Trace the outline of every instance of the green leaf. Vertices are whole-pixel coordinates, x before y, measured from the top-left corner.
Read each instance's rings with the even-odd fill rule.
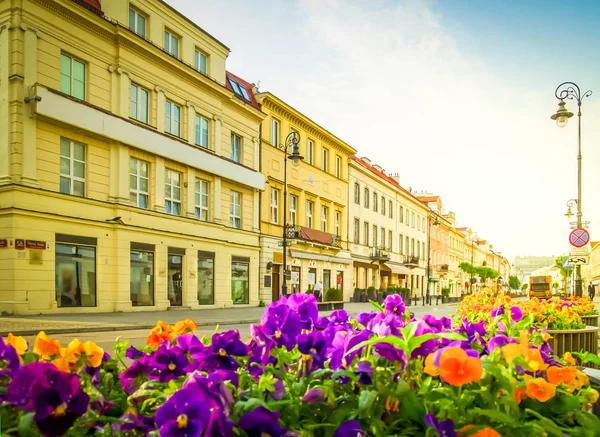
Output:
[[[386,337],[376,337],[358,344],[349,350],[346,354],[350,354],[355,351],[364,347],[374,345],[380,343],[385,343],[394,345],[396,347],[406,351],[407,345],[405,341],[401,338],[392,336]]]
[[[425,334],[418,337],[412,337],[408,342],[408,347],[409,355],[421,345],[425,342],[429,340],[437,338],[437,334]]]
[[[512,417],[506,414],[499,411],[493,410],[486,410],[478,408],[474,408],[470,410],[474,415],[475,417],[480,416],[484,416],[489,418],[499,423],[506,424],[511,424],[515,421]]]
[[[600,365],[600,358],[598,355],[588,352],[574,352],[571,354],[581,359],[582,364],[591,363],[596,365]]]
[[[427,377],[424,381],[420,388],[418,393],[419,395],[423,395],[429,392],[432,381],[432,377]]]
[[[448,340],[459,341],[466,341],[467,337],[455,332],[441,332],[437,334],[439,338],[450,339]]]
[[[365,390],[360,393],[358,404],[358,412],[360,417],[367,418],[371,417],[370,410],[378,395],[376,391],[370,390]]]
[[[577,411],[580,407],[580,403],[578,398],[574,396],[570,395],[571,396],[565,396],[555,397],[547,403],[549,410],[558,415],[566,413],[570,411]]]
[[[426,413],[425,407],[423,405],[419,400],[414,392],[408,391],[402,398],[401,411],[401,415],[408,418],[417,423],[424,424],[424,417]]]
[[[29,364],[33,362],[37,362],[39,358],[39,356],[38,355],[32,352],[27,352],[23,357],[24,365]]]
[[[35,435],[35,431],[37,427],[35,426],[33,421],[34,413],[28,413],[21,416],[18,425],[18,432],[19,436],[23,436],[23,437]]]
[[[372,300],[369,300],[369,301],[374,308],[381,312],[384,312],[384,308],[377,302]]]

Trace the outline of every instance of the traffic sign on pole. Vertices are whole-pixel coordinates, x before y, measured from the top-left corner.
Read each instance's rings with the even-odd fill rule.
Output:
[[[569,237],[569,241],[572,246],[577,247],[582,247],[586,245],[590,240],[590,236],[587,230],[582,228],[577,228],[570,233]]]

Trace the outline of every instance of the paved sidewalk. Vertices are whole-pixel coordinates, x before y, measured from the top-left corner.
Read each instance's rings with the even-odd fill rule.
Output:
[[[10,333],[23,336],[35,335],[42,330],[49,334],[59,334],[93,332],[116,331],[142,329],[151,329],[159,319],[171,325],[182,319],[192,319],[200,326],[232,325],[258,323],[266,309],[257,307],[189,310],[178,310],[143,312],[115,313],[94,313],[60,314],[28,316],[10,316],[0,317],[0,337],[6,337]],[[363,311],[369,311],[373,308],[370,303],[346,303],[344,308],[351,316]],[[457,304],[443,304],[430,306],[409,306],[409,310],[424,314],[437,308],[442,308],[453,311]],[[332,311],[322,311],[320,315],[328,315]]]

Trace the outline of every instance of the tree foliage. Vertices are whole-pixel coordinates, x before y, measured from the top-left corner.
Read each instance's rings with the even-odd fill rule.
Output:
[[[527,290],[529,284],[525,283],[523,284],[522,284],[521,288],[523,291]]]
[[[555,259],[555,264],[557,268],[558,266],[561,276],[563,277],[563,281],[564,291],[566,293],[567,282],[567,278],[569,278],[573,273],[574,268],[564,268],[563,265],[563,258],[568,257],[565,255],[561,255],[563,256],[560,256]]]
[[[472,276],[476,274],[476,269],[474,266],[467,262],[463,262],[459,264],[459,269],[460,269],[464,272]]]
[[[513,275],[509,276],[509,285],[510,289],[515,290],[519,290],[521,286],[521,282],[517,276]]]
[[[496,270],[486,266],[482,266],[480,267],[475,267],[476,274],[480,277],[483,283],[484,282],[488,279],[494,279],[498,277],[500,273]]]

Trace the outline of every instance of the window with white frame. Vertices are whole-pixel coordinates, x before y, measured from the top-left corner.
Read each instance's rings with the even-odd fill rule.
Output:
[[[242,155],[242,138],[232,132],[231,136],[230,155],[230,159],[236,162],[241,163]]]
[[[209,221],[209,182],[201,179],[196,179],[195,184],[195,214],[197,219],[204,221]]]
[[[406,256],[407,255],[409,255],[410,245],[410,240],[408,236],[406,236],[405,239],[405,244],[404,248]]]
[[[410,211],[407,209],[406,211],[405,224],[408,226],[410,226]]]
[[[404,221],[404,210],[402,205],[400,205],[399,208],[399,219],[400,223],[403,223]]]
[[[422,232],[425,232],[426,228],[425,222],[425,218],[422,218]]]
[[[390,200],[388,206],[389,218],[393,219],[393,204],[392,200]]]
[[[415,239],[413,239],[415,238],[411,239],[411,256],[415,257]]]
[[[195,125],[195,143],[200,146],[204,148],[209,148],[209,124],[208,119],[196,114]]]
[[[148,208],[149,192],[149,163],[134,158],[130,158],[130,201],[132,205],[141,208]]]
[[[165,208],[167,213],[175,215],[181,215],[181,173],[167,169],[165,173]]]
[[[306,206],[306,219],[307,227],[309,228],[313,228],[313,220],[314,206],[314,202],[310,201],[307,201]]]
[[[341,178],[342,176],[341,171],[341,157],[337,155],[336,156],[335,165],[336,165],[335,169],[335,173],[337,178]]]
[[[386,246],[386,232],[385,228],[382,227],[381,230],[381,246],[384,250]]]
[[[61,138],[60,143],[60,192],[66,194],[74,195],[82,197],[85,196],[86,155],[85,145],[67,139]]]
[[[173,102],[166,100],[166,123],[165,127],[167,133],[177,136],[180,136],[181,128],[181,107]]]
[[[146,17],[133,8],[129,8],[129,29],[144,38],[146,37]]]
[[[418,215],[416,219],[417,221],[417,230],[420,231],[421,229],[421,221],[419,216]]]
[[[363,235],[364,233],[363,240],[363,244],[367,246],[369,246],[369,235],[370,227],[369,223],[365,221],[364,224],[364,228]]]
[[[373,247],[377,247],[378,243],[378,227],[377,225],[373,225],[373,241],[372,243]]]
[[[290,222],[293,226],[297,224],[297,213],[298,197],[295,195],[290,195],[290,203],[289,207],[290,217]]]
[[[360,204],[360,187],[359,183],[355,183],[354,186],[354,201],[356,204]]]
[[[336,236],[340,236],[341,234],[341,212],[339,211],[335,211],[335,234]]]
[[[384,196],[381,196],[381,214],[384,215],[386,214],[386,200]]]
[[[353,240],[355,244],[359,244],[360,240],[360,219],[358,218],[354,218],[354,223],[353,232],[354,230],[353,236]]]
[[[393,232],[394,231],[390,230],[388,232],[388,250],[392,251],[393,249]]]
[[[418,240],[416,243],[416,254],[417,258],[421,259],[420,248],[420,243]]]
[[[148,119],[149,107],[148,109],[149,100],[148,98],[149,94],[147,90],[133,83],[132,82],[130,89],[130,118],[134,119],[147,124],[148,123]]]
[[[329,153],[328,149],[324,148],[322,150],[322,170],[326,172],[328,171],[328,167]]]
[[[176,57],[179,57],[179,38],[170,32],[166,30],[164,32],[164,50],[168,53]]]
[[[370,194],[369,189],[365,187],[364,192],[364,204],[365,208],[369,208],[370,204],[369,206],[370,198]]]
[[[412,228],[415,228],[415,214],[413,211],[412,216],[412,223],[411,221]]]
[[[377,193],[374,192],[373,195],[373,211],[376,212],[378,211],[378,197]]]
[[[208,58],[206,54],[196,49],[194,55],[194,65],[196,70],[205,75],[207,74],[207,58]]]
[[[329,208],[325,206],[322,207],[321,222],[321,230],[324,232],[328,232],[328,215],[329,211],[328,210]]]
[[[271,188],[271,200],[270,205],[271,219],[271,223],[277,224],[279,219],[279,190],[275,189],[276,188]]]
[[[230,224],[233,228],[237,229],[241,229],[241,197],[242,197],[241,193],[234,191],[230,191]]]
[[[276,147],[278,147],[279,143],[279,121],[275,119],[271,119],[271,144]]]
[[[404,254],[404,239],[403,241],[404,236],[401,234],[399,234],[399,244],[398,251],[400,254]]]
[[[315,146],[313,141],[309,139],[307,143],[307,161],[309,164],[314,165],[314,158]]]
[[[63,53],[61,54],[60,69],[60,91],[71,96],[81,100],[85,100],[86,68],[85,63]]]

